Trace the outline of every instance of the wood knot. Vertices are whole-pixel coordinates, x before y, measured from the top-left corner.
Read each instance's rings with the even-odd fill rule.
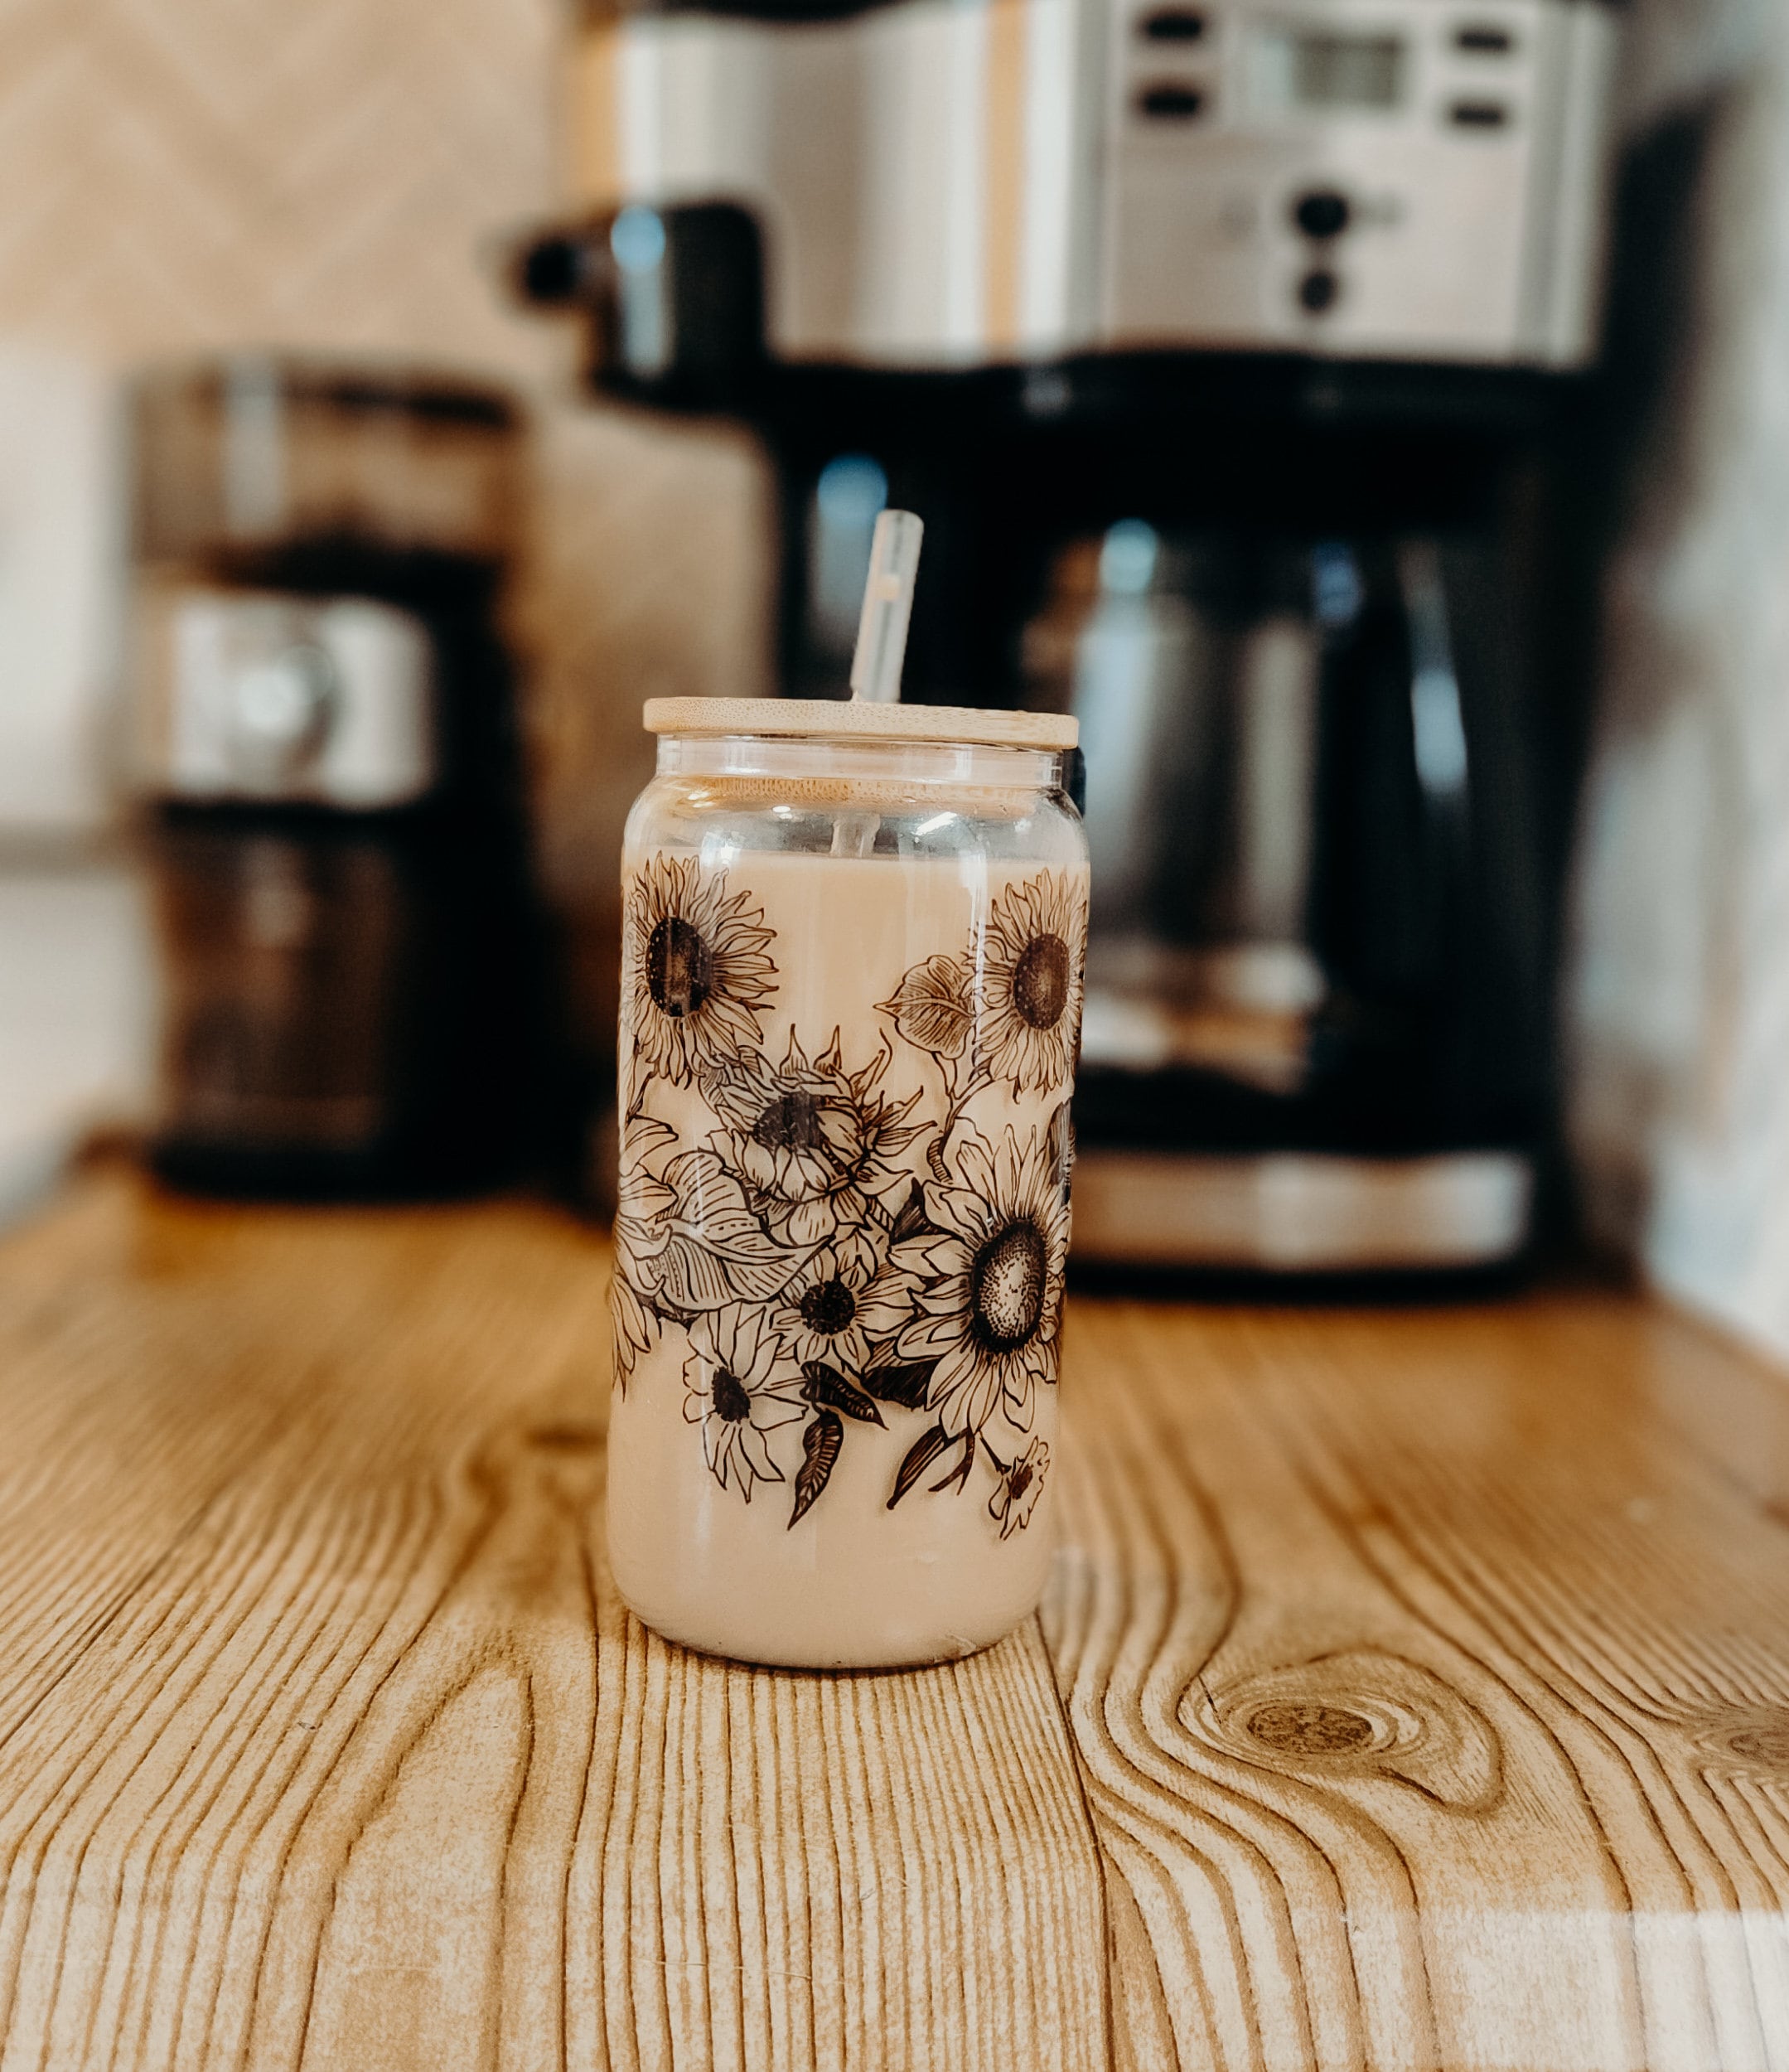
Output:
[[[1254,1764],[1303,1776],[1390,1779],[1458,1810],[1480,1810],[1495,1802],[1501,1789],[1501,1754],[1496,1735],[1471,1702],[1432,1672],[1407,1659],[1376,1650],[1357,1650],[1247,1676],[1208,1691],[1202,1682],[1182,1702],[1182,1717],[1189,1728]]]
[[[1724,1766],[1732,1766],[1779,1777],[1789,1771],[1789,1708],[1748,1707],[1706,1716],[1700,1724],[1696,1736],[1705,1754]]]
[[[1351,1752],[1370,1747],[1376,1738],[1374,1721],[1362,1713],[1328,1704],[1279,1701],[1262,1705],[1247,1717],[1245,1730],[1255,1740],[1279,1752],[1332,1755]]]
[[[1748,1726],[1737,1731],[1729,1736],[1729,1745],[1733,1753],[1745,1760],[1772,1767],[1789,1768],[1789,1719],[1772,1724]]]

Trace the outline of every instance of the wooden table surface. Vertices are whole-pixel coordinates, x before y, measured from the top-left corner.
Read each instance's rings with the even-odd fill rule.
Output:
[[[1612,1295],[1394,1313],[1076,1305],[1069,1329],[1065,1537],[1042,1619],[973,1661],[905,1675],[813,1676],[727,1668],[653,1639],[614,1600],[601,1557],[605,1259],[600,1240],[542,1208],[249,1213],[157,1203],[127,1176],[98,1174],[0,1254],[0,2067],[1774,2067],[1789,2056],[1789,1387],[1688,1324]]]

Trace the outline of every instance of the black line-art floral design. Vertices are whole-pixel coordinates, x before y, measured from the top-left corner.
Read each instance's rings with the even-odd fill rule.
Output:
[[[637,1112],[624,1119],[617,1206],[613,1225],[614,1263],[611,1282],[611,1305],[614,1331],[616,1377],[624,1391],[639,1355],[650,1352],[659,1341],[663,1324],[654,1297],[655,1280],[653,1261],[670,1239],[665,1220],[676,1204],[676,1191],[650,1169],[652,1157],[676,1142],[676,1133],[668,1125]]]
[[[704,872],[697,859],[656,857],[641,867],[627,889],[623,939],[623,1002],[630,1017],[635,1070],[686,1087],[703,1067],[758,1041],[777,970],[767,951],[775,937],[747,893],[728,895],[725,871]]]
[[[1016,1093],[1066,1087],[1072,1074],[1080,1023],[1087,916],[1085,892],[1062,874],[1046,873],[1003,891],[993,902],[988,921],[980,1032],[991,1077],[1008,1080]]]
[[[906,1120],[920,1097],[917,1090],[903,1102],[890,1102],[876,1092],[892,1055],[885,1047],[855,1075],[844,1072],[837,1030],[827,1050],[810,1063],[794,1033],[780,1064],[757,1053],[740,1053],[718,1062],[702,1076],[700,1090],[728,1129],[709,1140],[715,1151],[752,1191],[767,1227],[794,1249],[853,1240],[873,1222],[872,1206],[907,1177],[896,1160],[921,1130]]]
[[[858,1232],[818,1248],[789,1281],[771,1310],[771,1322],[799,1361],[823,1361],[853,1374],[860,1374],[876,1346],[890,1339],[912,1315],[912,1300],[907,1277],[888,1258],[888,1234],[870,1221]]]
[[[987,1514],[1003,1540],[1029,1524],[1049,1469],[1049,1446],[1032,1433],[1037,1387],[1056,1377],[1072,1150],[1067,1101],[1077,1035],[1085,930],[1085,891],[1066,875],[1044,872],[997,895],[977,936],[913,966],[881,1006],[897,1043],[923,1054],[934,1092],[886,1092],[895,1046],[885,1038],[869,1058],[846,1060],[839,1030],[812,1055],[792,1029],[778,1058],[762,1041],[779,972],[761,908],[695,858],[650,860],[630,881],[624,966],[625,1111],[612,1295],[617,1382],[624,1391],[640,1360],[681,1337],[686,1421],[699,1427],[708,1471],[744,1501],[763,1483],[791,1484],[790,1529],[820,1501],[853,1430],[912,1431],[886,1502],[966,1488],[979,1467],[993,1479]],[[1059,1093],[1046,1126],[1021,1133],[1008,1122],[1011,1100]]]
[[[943,1099],[943,1111],[926,1154],[934,1175],[941,1184],[948,1179],[944,1154],[951,1135],[974,1097],[993,1083],[976,1047],[973,958],[968,948],[960,953],[936,955],[909,969],[892,998],[878,1005],[878,1011],[892,1017],[897,1034],[915,1048],[930,1054],[938,1073]]]
[[[968,955],[940,953],[909,969],[892,1000],[880,1004],[879,1010],[892,1016],[899,1033],[907,1042],[942,1060],[960,1058],[969,1048],[975,1031],[971,969]]]
[[[1068,1238],[1068,1213],[1047,1133],[1032,1132],[1023,1144],[1009,1127],[996,1145],[970,1132],[957,1149],[952,1184],[926,1188],[926,1214],[936,1227],[895,1247],[912,1258],[922,1280],[914,1319],[896,1341],[896,1353],[907,1361],[935,1360],[926,1402],[948,1439],[980,1432],[998,1411],[1018,1432],[1030,1431],[1037,1385],[1054,1381]]]
[[[685,1421],[700,1426],[705,1457],[710,1471],[723,1489],[731,1484],[749,1503],[756,1481],[784,1481],[771,1435],[802,1420],[807,1412],[800,1372],[793,1368],[781,1342],[760,1310],[737,1303],[694,1319],[688,1329],[691,1351],[684,1366]]]
[[[707,1313],[737,1299],[764,1300],[785,1285],[791,1267],[787,1247],[766,1228],[745,1180],[711,1147],[680,1152],[665,1167],[664,1176],[675,1203],[663,1219],[664,1242],[655,1258],[655,1284],[661,1304],[673,1313]]]
[[[1027,1526],[1040,1497],[1050,1461],[1050,1447],[1040,1439],[1032,1438],[1023,1454],[1002,1469],[989,1503],[989,1515],[998,1523],[1003,1541]]]

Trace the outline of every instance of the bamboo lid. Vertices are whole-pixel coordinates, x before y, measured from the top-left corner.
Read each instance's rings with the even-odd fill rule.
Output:
[[[1078,743],[1078,722],[1072,715],[837,700],[672,698],[650,699],[644,706],[643,727],[651,733],[805,737],[990,746],[1049,751],[1071,750]]]

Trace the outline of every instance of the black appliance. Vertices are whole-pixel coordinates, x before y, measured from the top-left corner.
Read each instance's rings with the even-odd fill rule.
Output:
[[[344,366],[243,356],[145,376],[135,391],[135,782],[145,821],[163,947],[163,1034],[154,1164],[169,1180],[210,1191],[330,1197],[458,1190],[512,1174],[528,1155],[541,1072],[542,991],[509,656],[499,625],[503,584],[516,532],[521,419],[505,393],[476,384]]]
[[[1605,215],[1605,101],[1614,18],[1598,0],[1161,4],[1095,0],[747,4],[592,13],[574,62],[587,215],[534,240],[519,268],[528,298],[584,317],[594,386],[638,404],[742,417],[762,434],[781,496],[781,678],[791,692],[842,695],[871,523],[885,500],[921,513],[928,529],[905,695],[942,702],[1072,704],[1083,716],[1095,907],[1077,1115],[1076,1253],[1083,1262],[1333,1272],[1502,1267],[1528,1247],[1552,1114],[1550,980],[1567,803],[1559,754],[1591,599],[1572,541],[1576,443],[1596,337]]]

